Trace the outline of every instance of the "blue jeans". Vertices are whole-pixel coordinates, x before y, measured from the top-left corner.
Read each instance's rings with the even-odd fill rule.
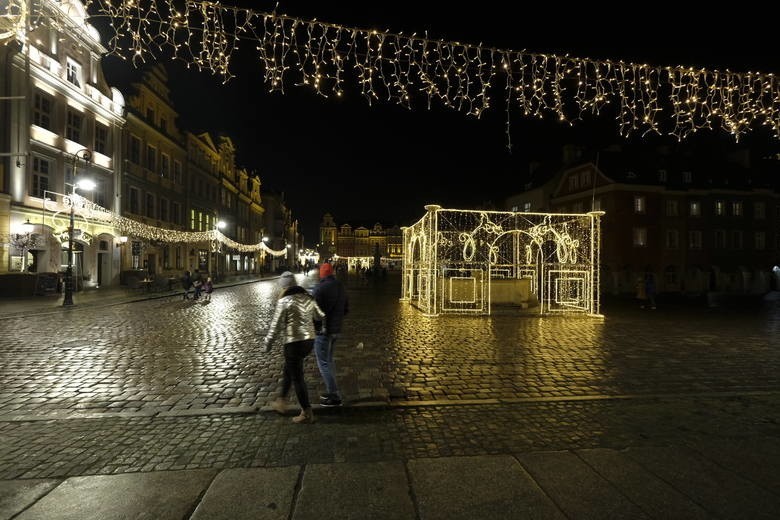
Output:
[[[335,379],[335,374],[336,368],[333,359],[334,344],[338,338],[339,334],[318,334],[314,341],[314,349],[318,367],[326,387],[326,393],[331,394],[338,397],[338,391]]]

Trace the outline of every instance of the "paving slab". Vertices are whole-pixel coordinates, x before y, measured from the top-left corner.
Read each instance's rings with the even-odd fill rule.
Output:
[[[209,470],[193,470],[99,476],[73,477],[68,479],[13,520],[95,520],[118,519],[151,520],[180,520],[187,517],[195,508],[199,497],[213,479],[216,472]]]
[[[295,488],[301,471],[299,465],[280,468],[241,468],[226,470],[219,473],[200,502],[190,520],[285,520],[289,518],[292,506]]]
[[[508,455],[492,456],[433,458],[410,460],[407,464],[421,520],[447,520],[460,519],[469,520],[486,518],[561,519],[565,518],[514,457]]]
[[[780,439],[764,437],[755,437],[750,439],[704,440],[699,442],[692,448],[706,458],[737,473],[764,488],[780,495]]]
[[[6,520],[11,518],[43,496],[59,484],[62,480],[50,479],[32,479],[28,480],[8,480],[0,481],[0,520]]]
[[[710,518],[709,514],[687,497],[659,478],[646,470],[623,452],[609,449],[599,448],[575,451],[577,455],[630,500],[636,504],[651,517],[667,519],[671,518],[700,519]]]
[[[567,517],[582,520],[630,519],[634,520],[650,518],[642,510],[573,453],[567,452],[541,452],[518,454],[517,458],[533,478]]]
[[[306,466],[301,487],[294,509],[293,520],[321,520],[327,518],[346,520],[380,520],[384,519],[391,520],[415,519],[416,517],[404,464],[398,460],[388,462],[366,463],[317,464]]]
[[[760,518],[775,519],[780,518],[780,497],[757,486],[752,482],[725,468],[702,458],[689,449],[681,447],[664,447],[662,448],[632,448],[625,451],[629,456],[701,505],[713,516],[724,518]]]

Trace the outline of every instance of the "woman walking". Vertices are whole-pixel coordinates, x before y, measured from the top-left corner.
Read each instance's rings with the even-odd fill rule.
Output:
[[[284,415],[291,384],[295,389],[296,394],[302,412],[292,420],[296,423],[312,423],[315,419],[312,411],[304,376],[303,364],[306,356],[312,352],[315,335],[314,321],[322,322],[325,314],[305,289],[296,284],[294,276],[291,272],[284,272],[279,279],[279,284],[283,291],[277,303],[268,332],[263,341],[266,352],[270,352],[275,340],[280,337],[283,344],[285,361],[282,388],[279,396],[270,404],[274,411]]]

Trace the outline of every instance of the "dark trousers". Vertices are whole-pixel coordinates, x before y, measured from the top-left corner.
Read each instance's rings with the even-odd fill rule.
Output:
[[[286,398],[289,393],[291,385],[294,385],[297,398],[300,405],[304,410],[310,408],[310,404],[307,387],[304,378],[304,371],[303,366],[305,357],[311,353],[313,348],[314,340],[310,339],[286,344],[284,346],[284,353],[285,361],[281,395]]]

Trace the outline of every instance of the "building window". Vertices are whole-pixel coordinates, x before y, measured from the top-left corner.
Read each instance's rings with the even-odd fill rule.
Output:
[[[140,214],[139,206],[140,202],[139,190],[136,188],[130,188],[129,193],[129,206],[128,208],[129,212],[137,215]]]
[[[692,183],[692,172],[688,171],[683,171],[682,174],[682,178],[684,183],[688,184]]]
[[[140,164],[140,154],[141,142],[140,138],[134,135],[131,135],[130,140],[130,161],[136,164]]]
[[[579,188],[579,180],[578,176],[574,175],[569,176],[569,191],[577,191]]]
[[[732,203],[732,215],[736,217],[738,217],[742,216],[743,212],[743,205],[741,201],[737,201]]]
[[[169,204],[167,199],[159,198],[159,210],[158,214],[160,220],[164,221],[168,221],[168,206]]]
[[[667,286],[675,286],[678,282],[678,277],[676,268],[673,266],[668,266],[665,270],[665,274],[664,278]]]
[[[34,100],[33,123],[35,125],[48,130],[52,130],[51,129],[52,102],[50,98],[40,92],[36,92]]]
[[[658,175],[658,181],[664,184],[667,180],[667,171],[664,169],[660,169],[657,171]]]
[[[766,215],[766,206],[764,202],[754,202],[754,218],[757,220],[761,220],[765,219]]]
[[[190,221],[190,230],[196,230],[196,214],[195,210],[191,210]]]
[[[81,141],[81,136],[83,119],[82,115],[69,109],[67,112],[66,138],[73,142],[80,143]]]
[[[49,190],[49,176],[50,164],[48,160],[38,157],[33,157],[33,165],[32,186],[31,195],[40,198],[44,198],[44,192]]]
[[[165,133],[167,133],[167,121],[165,118],[161,118],[160,121],[160,129]]]
[[[170,178],[170,157],[166,154],[161,154],[160,175],[165,178]]]
[[[106,155],[108,152],[108,129],[106,126],[96,122],[95,125],[95,143],[94,150],[99,153]]]
[[[180,161],[174,160],[173,165],[173,182],[176,184],[182,184],[182,165]]]
[[[702,249],[702,235],[701,231],[696,230],[694,231],[689,231],[688,236],[688,241],[689,249],[698,250]]]
[[[150,218],[155,218],[155,199],[153,193],[146,193],[146,216]]]
[[[678,216],[679,212],[679,204],[677,200],[665,200],[665,212],[666,216],[674,217]]]
[[[679,233],[677,229],[671,229],[666,231],[665,243],[667,249],[675,249],[675,250],[679,248]]]
[[[647,228],[633,228],[633,245],[636,247],[647,247]]]
[[[763,231],[755,232],[754,239],[755,250],[765,250],[766,246],[766,233]]]
[[[715,230],[715,247],[719,249],[724,249],[727,247],[726,238],[726,230]]]
[[[724,216],[725,214],[725,202],[721,200],[717,200],[714,207],[716,216]]]
[[[151,145],[147,145],[146,154],[146,165],[147,169],[153,172],[157,172],[157,149]]]
[[[106,182],[102,180],[98,180],[94,189],[92,192],[93,200],[94,203],[102,207],[108,208],[107,203],[109,199],[108,199],[107,195]]]
[[[701,206],[700,202],[696,201],[691,201],[690,204],[690,216],[694,216],[697,217],[701,216]]]
[[[602,209],[602,200],[599,196],[598,198],[594,198],[592,202],[592,211],[601,211]]]
[[[181,215],[179,203],[173,201],[170,206],[171,214],[170,219],[172,223],[177,224],[181,224]]]
[[[590,186],[591,182],[591,172],[589,171],[583,171],[581,175],[581,185],[584,187]]]
[[[646,210],[646,201],[644,196],[634,196],[634,212],[640,214],[644,214]]]
[[[733,249],[737,249],[739,250],[743,249],[743,232],[740,230],[734,230],[732,236],[733,245]]]
[[[66,77],[67,81],[75,86],[80,88],[82,83],[82,70],[81,65],[76,62],[70,58],[67,58],[66,67]]]
[[[523,205],[523,212],[530,212],[531,210],[531,202],[524,202]]]
[[[146,116],[147,122],[148,122],[152,125],[154,125],[155,121],[155,112],[153,108],[151,107],[147,107],[146,112]]]

